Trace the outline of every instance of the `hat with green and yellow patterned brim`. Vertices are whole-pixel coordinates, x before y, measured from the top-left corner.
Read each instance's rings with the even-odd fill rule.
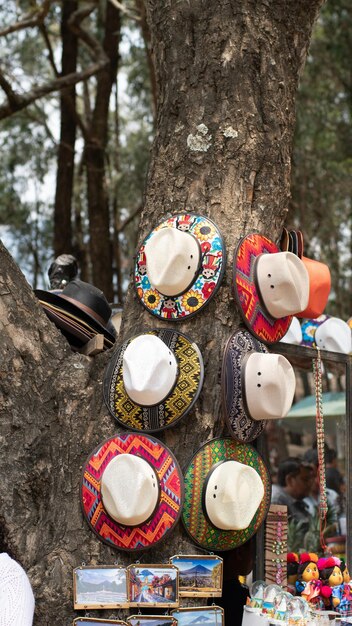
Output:
[[[248,541],[257,531],[266,518],[270,504],[271,494],[271,481],[269,472],[263,460],[255,448],[248,444],[239,443],[231,438],[218,438],[205,443],[195,454],[184,475],[185,489],[185,498],[182,516],[182,521],[187,532],[196,544],[208,550],[224,551],[233,549]],[[240,530],[226,530],[216,527],[210,520],[206,503],[209,495],[215,499],[219,493],[217,484],[212,486],[213,494],[207,493],[208,487],[211,483],[212,477],[222,464],[234,461],[247,467],[243,469],[252,468],[257,474],[263,486],[263,496],[252,518],[246,527]],[[248,500],[248,505],[253,495],[248,489],[248,493],[242,493],[241,498]],[[219,499],[219,508],[221,503]]]
[[[119,347],[109,362],[104,376],[103,389],[105,402],[112,416],[124,427],[132,430],[148,432],[157,432],[174,425],[190,411],[197,399],[202,388],[204,373],[203,359],[198,346],[186,335],[173,329],[154,329],[130,338]]]

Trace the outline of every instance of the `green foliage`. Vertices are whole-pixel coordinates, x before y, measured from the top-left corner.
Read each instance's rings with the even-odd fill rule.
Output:
[[[326,312],[347,319],[352,314],[351,283],[352,174],[352,80],[350,66],[352,51],[352,4],[346,0],[330,0],[323,8],[313,36],[310,52],[300,86],[298,101],[297,124],[293,160],[292,203],[288,222],[304,231],[306,254],[329,264],[332,277],[332,292]]]
[[[307,551],[315,553],[322,557],[323,551],[321,547],[320,536],[320,521],[317,509],[314,514],[310,516],[309,521],[291,519],[288,524],[288,537],[287,539],[288,551],[298,553]],[[330,508],[327,513],[325,529],[323,534],[325,538],[334,536],[336,533],[335,512]]]

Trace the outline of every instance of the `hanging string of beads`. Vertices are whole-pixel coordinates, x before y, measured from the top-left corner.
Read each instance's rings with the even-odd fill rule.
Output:
[[[324,422],[323,411],[322,388],[322,363],[320,349],[317,347],[317,358],[313,360],[313,370],[316,404],[316,428],[317,444],[318,466],[318,474],[320,497],[318,511],[320,522],[320,541],[322,549],[325,551],[326,547],[324,535],[326,524],[326,519],[328,508],[326,488],[325,457],[325,443]]]

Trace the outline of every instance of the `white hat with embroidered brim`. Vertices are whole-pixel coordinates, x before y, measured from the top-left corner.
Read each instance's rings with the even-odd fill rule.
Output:
[[[344,320],[336,317],[329,317],[320,325],[316,329],[314,338],[316,346],[321,349],[340,353],[349,354],[352,350],[351,328],[349,326]]]

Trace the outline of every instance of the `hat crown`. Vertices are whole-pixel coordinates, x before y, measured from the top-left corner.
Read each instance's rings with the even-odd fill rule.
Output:
[[[295,375],[292,366],[284,356],[278,354],[253,352],[248,358],[244,365],[244,382],[245,398],[248,410],[252,418],[256,420],[271,419],[279,419],[285,417],[290,409],[293,401],[295,391],[296,383]]]
[[[166,398],[174,386],[176,381],[178,368],[176,359],[174,354],[159,337],[152,335],[145,334],[137,337],[130,342],[125,351],[123,357],[123,381],[127,393],[132,400],[140,405],[151,406],[159,403]]]
[[[247,528],[251,522],[264,496],[264,487],[261,478],[253,467],[231,460],[219,464],[209,472],[205,492],[205,506],[207,515],[211,523],[217,528],[223,530],[241,530]]]
[[[277,319],[298,313],[307,307],[309,296],[309,280],[308,273],[303,263],[295,254],[288,252],[280,252],[269,254],[261,254],[256,260],[256,276],[261,298],[267,310],[272,317]]]
[[[76,278],[68,283],[62,291],[60,296],[65,296],[76,301],[78,306],[80,304],[86,307],[99,316],[106,324],[111,316],[111,308],[103,292],[93,285]]]
[[[303,338],[302,335],[302,331],[300,323],[297,317],[293,317],[290,325],[285,335],[280,341],[283,343],[288,343],[297,345],[301,344]]]
[[[149,519],[156,507],[159,499],[158,479],[153,468],[146,460],[131,454],[120,454],[111,460],[104,471],[101,480],[101,494],[104,507],[110,516],[120,524],[131,526],[141,524]]]
[[[319,326],[316,328],[314,337],[317,347],[323,349],[348,354],[352,351],[352,340],[351,329],[345,321],[335,317],[330,317]]]
[[[200,249],[197,241],[190,233],[182,231],[177,228],[165,227],[154,232],[145,245],[145,249],[147,272],[151,285],[164,295],[174,297],[186,291],[194,281],[195,276],[200,265]]]

